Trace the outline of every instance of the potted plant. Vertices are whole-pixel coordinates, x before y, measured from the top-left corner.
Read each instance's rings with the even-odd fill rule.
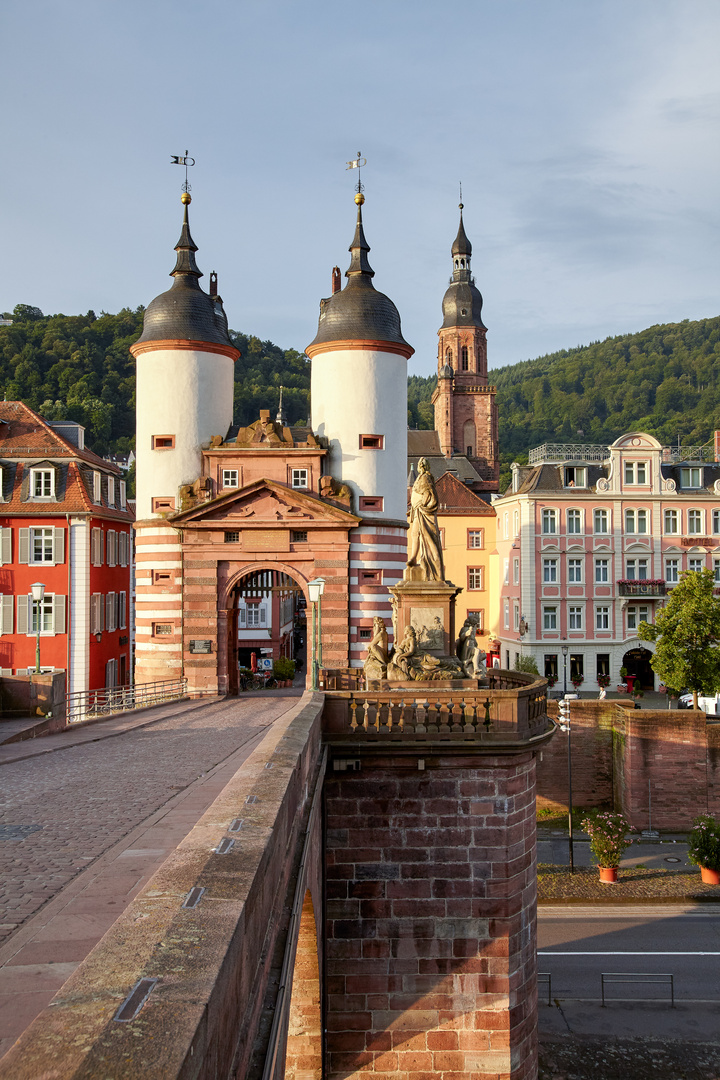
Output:
[[[576,690],[578,691],[584,680],[582,676],[576,676],[571,679],[572,683]]]
[[[552,689],[557,682],[557,678],[553,676],[546,676],[547,681],[548,689]]]
[[[622,814],[609,811],[594,814],[582,821],[582,828],[589,834],[591,850],[599,869],[600,882],[613,883],[617,881],[619,863],[625,850],[632,842],[632,838],[628,839],[627,834],[631,830],[628,822]]]
[[[597,681],[598,685],[602,688],[606,688],[610,683],[610,676],[606,674],[599,674],[597,677]]]
[[[701,815],[694,820],[692,830],[689,837],[688,852],[688,860],[700,868],[702,881],[707,884],[720,884],[720,824],[711,815]]]

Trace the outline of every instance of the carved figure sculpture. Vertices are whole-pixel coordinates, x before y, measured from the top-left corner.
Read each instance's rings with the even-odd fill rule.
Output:
[[[456,654],[466,674],[471,678],[474,673],[474,663],[477,646],[476,642],[477,620],[468,616],[463,624],[456,641]]]
[[[408,516],[409,525],[407,567],[420,567],[423,580],[434,581],[444,581],[444,571],[441,540],[437,519],[438,500],[434,480],[426,458],[421,458],[418,463],[418,476],[412,488],[410,510]]]
[[[367,656],[364,663],[364,670],[367,680],[380,680],[386,677],[388,661],[388,637],[384,621],[381,617],[375,617],[373,621],[373,636],[368,646]]]
[[[405,630],[403,638],[400,643],[396,645],[392,662],[388,666],[388,679],[392,681],[399,681],[413,678],[411,671],[412,662],[417,649],[416,632],[412,626],[408,625]]]

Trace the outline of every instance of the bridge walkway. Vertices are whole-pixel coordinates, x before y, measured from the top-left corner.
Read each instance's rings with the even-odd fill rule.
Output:
[[[0,746],[0,1058],[39,1013],[217,797],[274,722],[296,704],[302,691],[293,689],[207,702],[182,701],[119,716],[45,738]]]

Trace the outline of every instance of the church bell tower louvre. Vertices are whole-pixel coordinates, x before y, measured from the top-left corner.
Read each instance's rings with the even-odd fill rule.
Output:
[[[480,491],[497,492],[499,481],[498,415],[494,387],[488,385],[486,328],[482,320],[483,298],[475,284],[471,269],[472,246],[465,232],[461,202],[458,233],[452,246],[452,277],[442,302],[443,322],[438,332],[438,383],[433,395],[435,427],[443,455],[448,458],[458,453],[467,457],[481,478]]]

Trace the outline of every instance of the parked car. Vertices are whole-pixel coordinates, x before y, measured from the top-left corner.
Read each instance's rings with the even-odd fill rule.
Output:
[[[691,709],[693,706],[693,693],[686,693],[681,695],[678,699],[678,709]]]

